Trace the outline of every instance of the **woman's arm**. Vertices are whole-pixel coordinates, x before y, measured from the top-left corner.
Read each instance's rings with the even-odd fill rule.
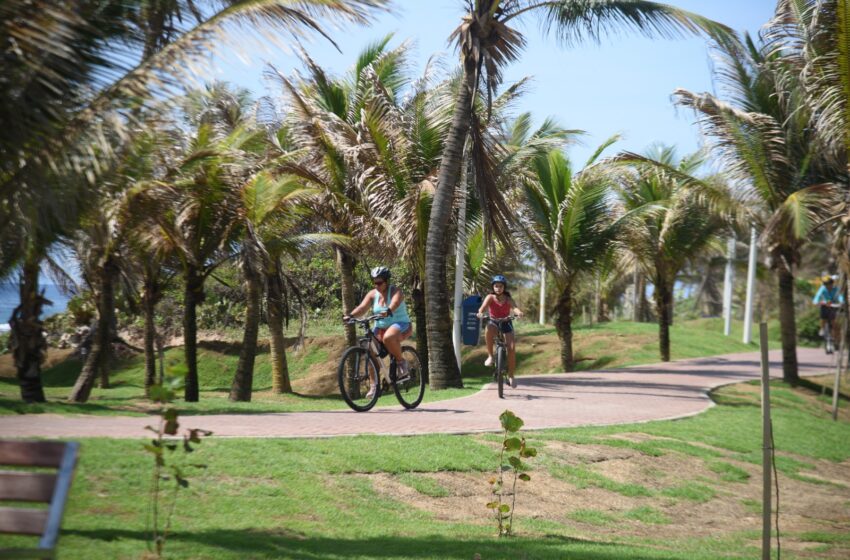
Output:
[[[517,317],[521,318],[523,316],[523,312],[516,306],[516,304],[512,298],[510,298],[510,302],[513,309],[513,314]]]
[[[388,306],[390,313],[394,312],[404,301],[404,295],[402,291],[396,288],[390,302],[389,306]]]
[[[484,299],[480,308],[477,314],[480,318],[483,314],[484,311],[488,306],[490,302],[492,297],[494,297],[493,294],[488,294]]]
[[[344,318],[349,317],[356,317],[363,314],[369,307],[374,296],[374,289],[368,292],[361,303],[350,312],[350,313],[343,316]]]

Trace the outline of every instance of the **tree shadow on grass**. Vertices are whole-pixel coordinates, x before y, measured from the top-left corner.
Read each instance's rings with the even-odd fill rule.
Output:
[[[649,549],[638,551],[631,547],[609,543],[579,540],[557,535],[536,536],[531,538],[521,536],[507,539],[489,538],[454,539],[439,535],[415,537],[391,536],[367,537],[356,539],[321,537],[314,537],[282,528],[266,530],[212,530],[191,532],[177,531],[169,535],[166,550],[175,558],[189,558],[204,551],[197,548],[197,544],[222,551],[229,551],[234,557],[259,559],[264,558],[274,559],[295,558],[307,560],[344,557],[387,559],[414,559],[437,558],[455,560],[468,560],[479,554],[482,559],[511,558],[532,558],[540,560],[561,560],[566,557],[575,560],[654,560],[677,557],[673,552]],[[90,546],[102,548],[105,542],[116,540],[138,540],[141,547],[146,537],[145,532],[115,529],[94,530],[64,530],[64,534],[91,540]],[[404,526],[397,521],[385,520],[402,530]]]

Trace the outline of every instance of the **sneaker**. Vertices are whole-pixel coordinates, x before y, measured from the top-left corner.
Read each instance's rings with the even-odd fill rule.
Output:
[[[366,400],[370,400],[375,397],[376,390],[376,386],[371,386],[365,397]]]
[[[511,376],[513,377],[510,377],[510,384],[511,388],[516,388],[517,386],[517,382],[515,376]]]
[[[484,363],[485,366],[492,366],[493,364],[493,358],[492,356],[488,356]]]
[[[818,332],[818,336],[823,337],[824,335],[824,331],[821,327]]]

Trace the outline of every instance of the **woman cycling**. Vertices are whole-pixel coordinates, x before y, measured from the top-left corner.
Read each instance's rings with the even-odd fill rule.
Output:
[[[812,303],[820,306],[820,322],[821,326],[819,334],[823,337],[827,326],[833,337],[835,336],[834,324],[836,315],[836,305],[844,302],[843,296],[834,281],[836,277],[828,275],[822,277],[822,285],[817,292]]]
[[[515,343],[512,322],[508,321],[498,324],[491,319],[501,319],[510,316],[512,312],[515,317],[522,317],[523,313],[516,305],[507,289],[507,281],[503,275],[495,275],[491,281],[491,292],[484,299],[478,313],[479,318],[484,317],[484,309],[488,310],[490,320],[486,329],[486,341],[488,356],[485,362],[486,367],[492,365],[493,359],[494,342],[499,325],[504,336],[508,355],[508,374],[510,386],[515,389],[517,385],[514,374],[516,361]]]
[[[389,286],[391,274],[388,268],[379,266],[372,269],[371,276],[374,288],[368,292],[361,303],[348,314],[343,316],[344,320],[364,314],[371,307],[372,314],[383,314],[383,318],[376,320],[374,332],[377,338],[382,341],[390,354],[395,357],[399,370],[399,377],[402,378],[408,374],[408,362],[403,358],[401,346],[402,342],[411,336],[413,331],[402,291],[395,286]],[[374,379],[369,393],[366,397],[370,399],[378,382]],[[377,368],[380,363],[375,359]]]

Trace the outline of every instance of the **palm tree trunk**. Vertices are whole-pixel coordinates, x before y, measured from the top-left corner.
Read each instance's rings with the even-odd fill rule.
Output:
[[[13,355],[23,402],[46,402],[41,377],[41,365],[47,350],[47,345],[43,335],[43,324],[40,318],[42,305],[47,301],[38,290],[40,264],[38,258],[27,258],[22,268],[19,287],[20,301],[9,320],[11,332],[9,344]]]
[[[428,367],[428,341],[425,302],[424,294],[417,281],[417,287],[412,289],[411,294],[416,324],[416,349],[419,356],[422,370],[422,375],[427,384],[429,380]]]
[[[343,309],[344,314],[349,312],[355,308],[357,304],[355,295],[354,276],[354,259],[349,253],[341,248],[336,248],[337,265],[341,280],[341,293]],[[346,325],[345,327],[347,346],[355,346],[357,343],[357,337],[354,325]]]
[[[68,398],[69,402],[84,403],[88,401],[96,378],[100,375],[101,385],[108,384],[108,364],[112,338],[112,328],[114,313],[114,289],[115,281],[118,271],[111,258],[108,258],[98,271],[99,277],[97,281],[98,291],[97,297],[98,319],[95,332],[93,334],[93,342],[85,363]]]
[[[144,387],[146,396],[151,386],[156,385],[156,361],[155,342],[156,338],[155,311],[156,306],[161,296],[158,283],[156,277],[157,271],[150,267],[146,267],[142,300],[144,316],[144,345],[145,367]]]
[[[270,334],[270,349],[272,365],[272,392],[276,394],[293,393],[290,379],[286,354],[284,333],[283,294],[280,270],[280,263],[279,258],[274,266],[273,274],[268,274],[266,279],[267,289],[267,309]]]
[[[464,83],[459,91],[451,126],[443,151],[437,186],[433,199],[426,245],[425,272],[425,301],[426,307],[430,386],[434,390],[464,386],[453,350],[452,338],[452,325],[449,310],[447,275],[447,259],[449,247],[448,231],[453,209],[456,189],[460,176],[464,145],[470,128],[472,96],[474,89],[474,69],[467,60],[464,70]]]
[[[183,324],[184,350],[186,366],[186,372],[184,398],[186,402],[199,402],[199,387],[197,363],[197,305],[203,302],[204,296],[203,288],[204,280],[200,271],[195,266],[189,266],[186,271],[184,298],[184,313]]]
[[[572,329],[571,325],[572,321],[572,291],[571,280],[568,280],[563,287],[557,303],[557,315],[556,326],[561,343],[561,356],[562,366],[566,372],[571,372],[574,368],[574,359]]]
[[[671,286],[665,278],[661,277],[656,277],[655,284],[654,296],[658,318],[659,332],[659,347],[661,360],[665,362],[670,361],[670,326],[672,323],[672,293]]]
[[[252,395],[253,371],[257,348],[258,331],[260,319],[260,301],[262,289],[262,278],[250,264],[243,267],[245,272],[246,304],[246,314],[244,334],[238,362],[229,397],[231,401],[250,402]]]
[[[794,274],[781,262],[778,272],[779,296],[779,314],[782,350],[783,380],[788,383],[795,384],[799,381],[796,348],[796,328],[794,304]]]
[[[651,316],[649,303],[646,296],[646,277],[642,274],[639,275],[638,302],[638,322],[649,322],[652,320]]]

